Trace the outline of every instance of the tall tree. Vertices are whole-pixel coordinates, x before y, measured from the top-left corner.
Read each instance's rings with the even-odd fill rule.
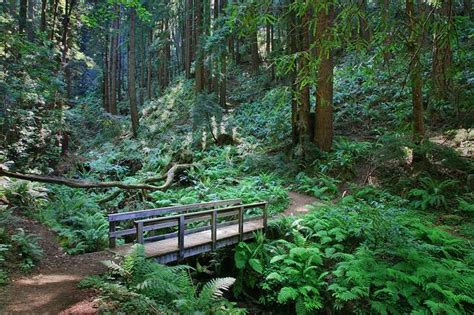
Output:
[[[420,52],[423,39],[423,33],[422,26],[417,21],[414,0],[406,0],[406,14],[408,19],[409,35],[407,46],[409,52],[411,56],[410,70],[411,90],[412,94],[413,122],[413,138],[416,143],[420,143],[424,136],[424,114],[422,89],[423,85],[422,74],[422,70],[420,58]]]
[[[196,55],[195,78],[196,90],[198,93],[203,91],[205,86],[204,77],[204,66],[203,61],[204,57],[203,55],[204,53],[201,41],[201,37],[203,29],[203,24],[202,0],[196,0],[194,6],[195,4],[195,18],[196,16],[195,39],[197,52]]]
[[[20,0],[19,14],[18,19],[19,22],[18,23],[19,28],[18,29],[19,33],[24,33],[26,29],[27,25],[27,11],[28,1],[26,0]]]
[[[139,123],[137,103],[136,96],[136,62],[135,39],[135,25],[136,13],[134,8],[132,7],[130,12],[129,23],[129,47],[128,70],[128,89],[130,108],[132,128],[133,137],[137,137]]]
[[[441,6],[438,10],[439,11],[437,15],[438,19],[435,23],[435,29],[433,39],[433,54],[432,73],[435,93],[438,99],[447,99],[452,85],[452,81],[450,73],[450,69],[452,62],[452,56],[450,38],[450,34],[452,34],[453,14],[453,0],[443,0]]]
[[[333,37],[332,35],[335,10],[333,1],[328,0],[324,0],[324,6],[317,12],[316,41],[316,51],[318,56],[319,62],[317,79],[316,102],[316,116],[314,137],[314,141],[321,151],[330,151],[332,147],[333,137],[333,70],[334,66],[333,59],[333,52],[330,46]]]

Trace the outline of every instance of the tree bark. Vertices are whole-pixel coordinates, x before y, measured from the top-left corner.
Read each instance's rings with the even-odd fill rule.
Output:
[[[20,34],[24,33],[26,29],[27,25],[27,7],[28,5],[27,0],[20,0],[19,15],[18,19],[19,23],[18,22],[19,27],[18,30]]]
[[[447,22],[442,21],[435,30],[433,38],[433,55],[432,72],[435,94],[438,99],[448,100],[450,89],[451,91],[452,81],[450,73],[450,69],[452,62],[452,54],[449,36],[451,32],[451,28],[453,16],[453,0],[444,0],[442,6],[439,10],[439,18]]]
[[[306,57],[302,54],[299,61],[299,70],[297,82],[299,93],[299,110],[298,125],[299,129],[298,133],[299,137],[299,142],[303,149],[303,155],[310,135],[309,125],[310,127],[310,86],[307,84],[303,84],[302,80],[309,75],[307,69],[307,62]],[[308,11],[303,18],[301,28],[302,29],[300,42],[301,44],[301,52],[309,52],[309,28],[310,14]]]
[[[193,0],[186,0],[185,5],[185,15],[186,13],[185,24],[184,40],[185,42],[184,47],[185,53],[184,61],[185,69],[185,77],[190,80],[191,76],[192,51],[191,47],[192,43],[192,36],[193,6]]]
[[[334,66],[333,61],[333,53],[331,48],[326,46],[332,39],[332,31],[334,15],[334,5],[325,0],[327,10],[323,8],[318,12],[317,33],[319,37],[317,40],[317,52],[319,55],[319,61],[316,98],[316,118],[315,125],[314,140],[321,151],[330,151],[332,147],[333,137],[333,70]]]
[[[201,45],[201,39],[200,39],[202,32],[203,25],[202,6],[202,0],[195,0],[195,11],[196,21],[195,34],[196,46],[195,44],[197,50],[196,55],[196,59],[195,80],[196,90],[198,93],[203,91],[205,86],[204,77],[203,53]]]
[[[41,14],[40,27],[40,31],[42,32],[46,32],[47,20],[47,0],[42,0],[41,5]]]
[[[132,128],[133,137],[137,137],[138,131],[139,120],[138,116],[138,112],[136,96],[136,62],[135,39],[135,23],[136,13],[134,8],[131,8],[130,16],[129,43],[129,48],[128,69],[129,73],[128,84],[129,97],[131,118]]]
[[[415,143],[420,143],[424,137],[424,115],[422,89],[423,85],[421,70],[420,55],[420,48],[423,40],[422,31],[417,27],[416,14],[414,4],[414,0],[406,0],[406,12],[408,19],[408,23],[410,30],[410,35],[408,41],[408,50],[411,55],[412,60],[411,65],[410,74],[412,94],[413,122],[413,139]]]
[[[107,31],[105,36],[104,53],[104,61],[103,70],[103,103],[104,111],[106,112],[110,112],[109,104],[110,100],[110,96],[109,93],[110,89],[109,84],[110,79],[109,76],[109,58],[108,53],[109,47],[109,35]]]
[[[27,37],[29,41],[34,41],[34,28],[33,24],[34,18],[34,14],[35,0],[28,0],[27,17],[26,29]]]
[[[110,67],[109,75],[110,73],[110,85],[109,83],[110,90],[109,94],[110,98],[109,109],[112,116],[117,114],[117,59],[118,42],[119,22],[120,10],[118,6],[115,6],[115,10],[117,16],[113,22],[112,32],[111,36],[110,55],[109,53],[110,61],[109,63]]]

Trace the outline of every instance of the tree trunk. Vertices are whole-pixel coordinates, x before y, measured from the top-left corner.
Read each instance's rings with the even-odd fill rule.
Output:
[[[463,0],[463,15],[466,16],[472,17],[473,13],[472,8],[472,1],[470,0]]]
[[[35,0],[28,0],[27,17],[26,29],[27,37],[29,41],[34,41],[34,28],[33,24],[34,18],[34,14]]]
[[[310,88],[308,84],[302,84],[302,81],[308,74],[307,70],[306,72],[307,62],[305,56],[301,56],[299,62],[299,77],[297,80],[298,88],[300,97],[299,102],[299,110],[298,125],[299,129],[298,133],[299,137],[299,142],[303,149],[303,156],[310,134],[309,128],[310,124]],[[301,26],[302,30],[300,44],[301,42],[301,51],[306,53],[309,49],[309,27],[310,15],[308,11],[303,17],[302,25]]]
[[[423,84],[422,77],[422,70],[420,60],[420,48],[423,40],[422,31],[417,28],[416,18],[415,15],[414,0],[406,0],[406,13],[408,17],[408,24],[410,28],[410,34],[408,42],[408,50],[412,59],[410,73],[412,96],[413,118],[413,139],[415,143],[420,143],[424,137],[424,121],[423,117],[424,115],[422,89]]]
[[[42,0],[41,5],[41,14],[40,27],[40,31],[42,32],[46,32],[47,22],[47,0]]]
[[[105,112],[110,112],[109,105],[109,97],[110,99],[109,92],[110,91],[109,84],[109,58],[108,54],[109,44],[109,35],[107,32],[105,36],[104,55],[103,77],[103,105]]]
[[[146,86],[147,91],[146,96],[147,94],[147,100],[151,100],[152,96],[152,55],[150,51],[149,52],[150,48],[148,48],[147,55],[147,88]],[[150,30],[148,34],[149,44],[150,46],[153,40],[153,32],[150,28]]]
[[[117,16],[113,22],[112,32],[111,38],[110,53],[109,55],[111,59],[109,63],[110,67],[110,85],[109,83],[110,90],[109,94],[110,98],[109,109],[112,116],[117,114],[117,59],[119,23],[120,10],[118,6],[115,6],[115,10]]]
[[[129,98],[133,137],[137,136],[139,120],[138,119],[138,113],[136,97],[136,63],[135,40],[135,20],[136,14],[134,8],[131,8],[130,17],[129,16],[130,21],[129,44],[128,73],[129,74],[128,83]]]
[[[251,66],[253,74],[256,75],[259,73],[259,66],[260,60],[258,48],[258,40],[257,36],[258,30],[257,28],[250,33],[250,38],[251,44],[250,42],[251,58]]]
[[[185,5],[185,12],[186,16],[185,23],[184,39],[185,43],[184,42],[185,50],[184,48],[185,54],[184,60],[185,70],[185,77],[189,80],[191,77],[192,49],[191,50],[192,41],[192,36],[193,6],[193,0],[186,0]]]
[[[367,7],[367,0],[360,0],[360,10],[361,10],[363,14],[361,18],[359,20],[360,32],[360,37],[367,42],[371,41],[370,40],[370,30],[367,17],[368,12]]]
[[[321,151],[330,151],[332,147],[333,137],[333,70],[334,66],[333,61],[333,54],[330,48],[326,44],[332,40],[332,31],[334,15],[334,5],[325,0],[327,9],[322,8],[318,13],[317,33],[319,37],[317,40],[317,51],[320,61],[318,69],[316,100],[316,118],[315,125],[314,140]]]
[[[19,17],[19,24],[18,22],[19,27],[18,30],[20,34],[24,33],[26,29],[27,25],[27,7],[28,5],[27,0],[20,0]]]
[[[196,90],[198,93],[203,91],[205,83],[204,80],[203,52],[201,45],[201,41],[200,36],[201,38],[203,24],[202,7],[202,0],[195,0],[195,9],[196,23],[195,32],[196,46],[195,44],[197,50],[196,55],[196,67],[195,72],[196,70],[195,78]]]
[[[452,55],[449,35],[452,31],[451,28],[453,16],[453,0],[444,0],[442,6],[439,10],[440,19],[446,20],[446,23],[440,23],[435,30],[433,38],[433,58],[432,71],[435,94],[437,98],[446,100],[448,99],[450,90],[452,85],[452,81],[450,73],[450,67],[452,63]],[[443,29],[444,26],[447,29]]]

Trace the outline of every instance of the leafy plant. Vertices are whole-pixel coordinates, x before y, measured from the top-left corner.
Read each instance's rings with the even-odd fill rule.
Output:
[[[43,251],[39,245],[37,241],[41,238],[34,234],[27,234],[22,228],[18,228],[16,234],[12,235],[11,239],[16,251],[20,257],[20,268],[25,271],[31,270],[40,259],[43,255]]]
[[[133,252],[124,258],[120,264],[110,261],[104,262],[110,268],[110,276],[101,278],[93,277],[82,281],[81,286],[86,287],[93,287],[99,290],[102,302],[101,306],[104,311],[119,311],[151,313],[169,313],[192,314],[196,313],[211,314],[244,314],[244,310],[235,307],[235,304],[228,301],[224,298],[224,291],[228,290],[234,282],[235,278],[220,278],[209,281],[200,288],[194,285],[189,273],[189,267],[181,265],[170,267],[155,263],[146,259],[143,246],[135,245]]]
[[[408,195],[412,198],[412,205],[416,208],[423,210],[425,210],[429,207],[432,207],[436,209],[442,208],[446,209],[448,206],[447,200],[448,200],[447,196],[452,192],[449,191],[459,183],[455,180],[449,180],[439,181],[435,180],[430,177],[422,177],[420,181],[421,188],[415,188],[411,190]]]

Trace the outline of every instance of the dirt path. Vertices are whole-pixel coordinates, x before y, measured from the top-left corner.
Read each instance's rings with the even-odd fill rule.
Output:
[[[56,239],[55,234],[46,227],[29,219],[25,219],[19,225],[24,227],[29,232],[41,236],[40,244],[44,251],[44,255],[38,267],[30,275],[12,275],[12,282],[4,288],[0,298],[0,313],[56,314],[61,313],[90,314],[97,313],[90,303],[91,297],[90,292],[80,290],[76,287],[79,281],[88,275],[104,272],[106,268],[100,261],[110,259],[112,255],[106,252],[101,252],[72,256],[68,255],[63,252]]]
[[[40,244],[44,252],[43,259],[37,268],[29,275],[12,275],[12,282],[0,292],[0,313],[19,314],[17,313],[40,314],[95,314],[96,310],[92,306],[92,293],[78,289],[77,284],[86,276],[105,272],[106,268],[101,262],[103,260],[112,259],[112,254],[107,252],[99,252],[73,256],[65,254],[58,243],[55,234],[46,227],[29,219],[24,219],[18,225],[24,227],[27,232],[36,234],[41,237]],[[283,215],[290,216],[301,214],[308,211],[307,205],[317,202],[316,198],[295,192],[289,192],[291,203]]]
[[[308,205],[315,203],[315,202],[319,200],[314,197],[300,193],[296,192],[289,192],[290,202],[290,204],[283,214],[285,216],[292,216],[301,214],[305,213],[309,211]]]

